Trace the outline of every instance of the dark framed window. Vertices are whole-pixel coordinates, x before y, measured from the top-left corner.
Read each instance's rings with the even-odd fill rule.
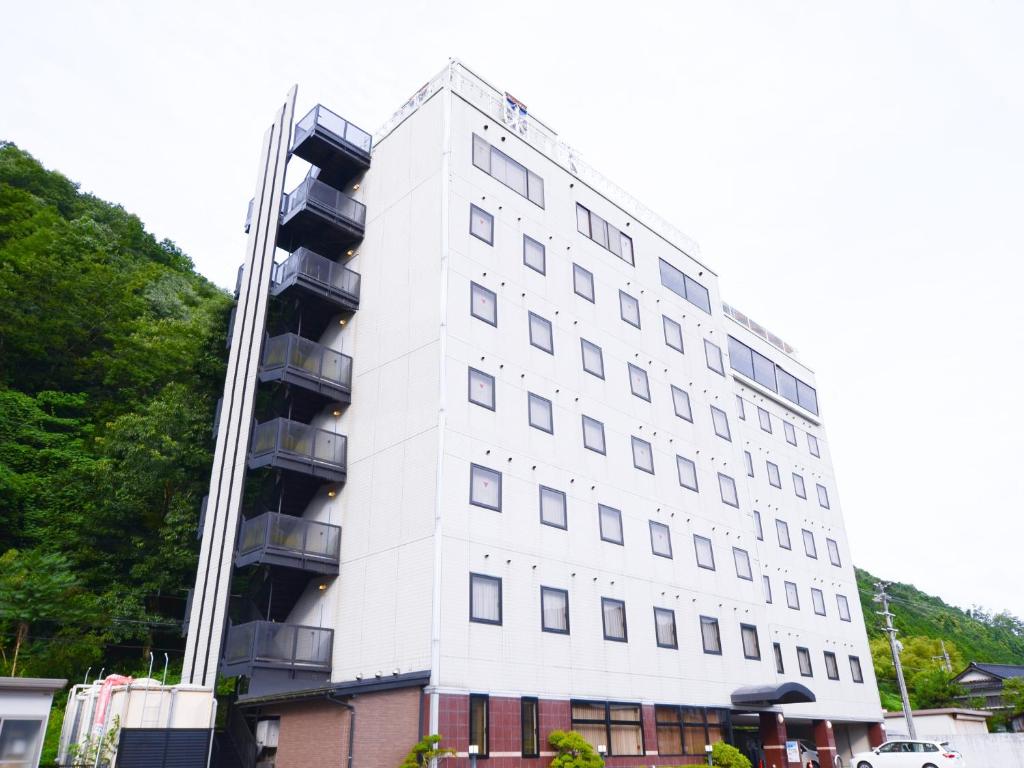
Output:
[[[700,626],[703,650],[705,654],[718,655],[722,655],[722,647],[718,620],[712,617],[700,616]]]
[[[470,694],[469,701],[469,744],[477,746],[479,757],[487,757],[489,753],[488,735],[489,729],[489,696],[485,694]]]
[[[795,427],[790,422],[783,420],[783,424],[786,441],[793,446],[797,446],[797,441]]]
[[[782,487],[780,474],[778,466],[774,462],[766,461],[769,482],[773,487],[780,488]]]
[[[802,537],[806,556],[813,559],[817,559],[816,543],[812,532],[806,529],[802,529]]]
[[[863,674],[859,657],[850,655],[849,657],[849,661],[851,672],[851,677],[854,683],[863,683],[864,681]]]
[[[603,357],[602,348],[585,339],[581,338],[581,349],[583,370],[601,379],[604,379]]]
[[[631,436],[631,442],[634,467],[650,474],[654,474],[653,451],[652,447],[650,443],[635,436]]]
[[[476,318],[496,327],[497,325],[497,311],[496,294],[488,289],[474,282],[470,282],[471,294],[470,298],[471,304],[471,315]]]
[[[739,504],[737,490],[734,479],[731,477],[722,473],[718,473],[718,477],[720,488],[720,494],[722,502],[730,506],[738,508]]]
[[[784,674],[785,672],[783,656],[781,646],[779,643],[773,643],[773,648],[776,666],[776,670],[778,674]]]
[[[659,755],[689,755],[705,757],[705,746],[728,738],[729,722],[729,711],[699,707],[668,705],[655,705],[655,713]]]
[[[535,347],[550,354],[554,355],[553,342],[553,332],[552,325],[550,321],[532,312],[529,312],[529,334],[530,344]]]
[[[539,725],[539,703],[536,697],[521,697],[521,755],[526,758],[539,756],[540,752]]]
[[[695,463],[693,460],[677,455],[676,457],[679,482],[681,486],[693,491],[698,491],[698,481]]]
[[[741,420],[746,420],[745,407],[744,401],[741,395],[736,395],[737,409],[738,418]]]
[[[651,397],[648,376],[645,370],[631,363],[627,363],[628,375],[632,394],[646,401],[651,402]]]
[[[639,303],[635,297],[621,290],[619,291],[620,311],[620,318],[627,323],[637,328],[641,328],[641,323]]]
[[[704,343],[707,367],[711,370],[719,374],[724,376],[724,367],[721,350],[717,345],[705,338]]]
[[[573,700],[571,704],[571,728],[581,735],[596,750],[603,746],[608,756],[627,755],[639,756],[645,754],[640,704]]]
[[[825,616],[826,612],[824,597],[822,589],[811,587],[812,604],[814,613],[818,615]]]
[[[678,269],[663,259],[659,259],[659,268],[662,285],[690,303],[707,313],[711,314],[710,296],[707,288]]]
[[[470,477],[470,504],[500,512],[502,505],[502,476],[500,472],[477,464],[471,464]]]
[[[573,266],[573,281],[574,293],[592,303],[595,303],[595,289],[593,273],[579,265],[574,263]]]
[[[566,494],[562,491],[544,486],[539,486],[539,497],[540,519],[542,524],[562,529],[567,529],[567,505]]]
[[[741,579],[751,581],[753,580],[752,571],[749,555],[747,551],[737,547],[733,547],[734,563],[737,577]]]
[[[470,573],[470,621],[494,625],[502,625],[502,582],[501,578],[475,573]]]
[[[731,434],[726,413],[722,410],[712,405],[710,407],[712,418],[713,427],[716,435],[726,440],[731,441]]]
[[[529,426],[553,435],[553,407],[551,401],[533,393],[528,393],[528,414]]]
[[[523,239],[523,263],[528,267],[543,275],[546,274],[546,250],[544,245],[524,234]]]
[[[682,329],[679,323],[663,315],[663,327],[664,339],[667,346],[681,353],[684,353],[684,347]]]
[[[663,648],[677,649],[678,645],[674,610],[669,609],[654,607],[654,616],[657,646]]]
[[[584,447],[601,454],[606,454],[605,436],[603,423],[585,415],[582,415],[582,426]]]
[[[842,565],[837,541],[827,538],[826,540],[830,563],[834,566],[839,567]]]
[[[774,392],[778,393],[793,403],[816,415],[818,414],[818,406],[815,389],[780,368],[771,360],[733,337],[729,336],[729,355],[731,368]]]
[[[749,451],[744,451],[744,456],[746,471],[748,477],[754,477],[754,469],[752,455]]]
[[[797,647],[797,654],[799,671],[801,676],[812,677],[813,675],[810,653],[808,649],[804,647]]]
[[[602,504],[598,504],[600,537],[604,541],[620,545],[624,545],[621,511],[617,509]]]
[[[790,609],[799,610],[800,608],[799,594],[797,586],[794,582],[785,581],[784,585],[786,593],[787,605]]]
[[[495,410],[495,381],[494,377],[480,370],[470,367],[468,371],[468,398],[470,402],[493,411]]]
[[[768,433],[772,433],[772,426],[770,414],[767,410],[757,406],[759,423],[762,430]]]
[[[818,441],[816,437],[808,433],[806,434],[809,453],[814,456],[820,458],[820,451]]]
[[[658,521],[650,520],[649,525],[652,553],[655,555],[671,559],[672,555],[671,533],[668,526]]]
[[[792,477],[795,495],[802,499],[806,499],[806,491],[803,477],[797,473],[792,473]]]
[[[830,507],[827,489],[822,484],[817,484],[817,493],[820,506],[828,510]]]
[[[787,522],[780,519],[776,519],[776,527],[779,546],[784,549],[791,550],[791,541]]]
[[[569,609],[568,594],[567,590],[541,586],[541,595],[542,631],[559,634],[570,635]]]
[[[690,400],[688,392],[674,385],[670,385],[671,389],[674,411],[676,416],[692,423],[693,419]]]
[[[503,184],[540,207],[545,208],[543,179],[492,145],[479,135],[473,133],[473,164],[477,167]]]
[[[837,594],[837,606],[839,614],[841,620],[848,622],[852,620],[850,612],[849,603],[845,595]]]
[[[760,512],[755,510],[752,513],[754,524],[755,535],[758,540],[763,541],[764,539],[762,520]]]
[[[764,595],[766,604],[772,604],[773,602],[771,583],[769,575],[763,575],[762,578]]]
[[[831,680],[839,680],[839,673],[836,654],[834,652],[824,651],[824,659],[827,678]]]
[[[631,238],[620,231],[582,205],[577,202],[577,219],[578,231],[631,265],[634,265],[633,245]]]
[[[625,605],[623,601],[610,598],[601,597],[604,640],[623,642],[628,642]]]
[[[494,220],[492,215],[475,205],[471,203],[470,218],[470,233],[475,237],[493,246]]]
[[[693,535],[695,549],[696,559],[698,567],[710,570],[715,570],[714,554],[711,539],[695,534]]]
[[[741,624],[740,627],[744,658],[752,660],[760,660],[761,656],[760,651],[758,634],[756,626],[748,624]]]

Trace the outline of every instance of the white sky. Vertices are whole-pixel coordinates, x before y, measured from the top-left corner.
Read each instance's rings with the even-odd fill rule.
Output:
[[[241,224],[254,184],[259,141],[287,87],[299,82],[299,110],[320,101],[372,132],[452,56],[521,99],[593,166],[699,241],[705,262],[720,274],[724,298],[800,349],[800,359],[815,369],[855,562],[882,577],[906,581],[964,607],[975,603],[1024,615],[1024,456],[1020,390],[1024,364],[1024,213],[1024,3],[979,0],[914,2],[481,2],[117,2],[93,1],[10,4],[5,10],[0,54],[0,133],[100,196],[139,214],[151,232],[175,240],[216,283],[230,287],[245,247]]]

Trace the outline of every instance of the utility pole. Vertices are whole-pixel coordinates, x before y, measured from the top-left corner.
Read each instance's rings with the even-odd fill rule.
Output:
[[[892,624],[893,613],[889,609],[890,596],[885,591],[890,584],[886,582],[875,582],[876,592],[873,600],[882,604],[882,611],[878,612],[885,620],[885,626],[881,628],[888,636],[898,684],[900,691],[903,709],[910,738],[916,740],[916,732],[899,655],[899,650],[896,635],[897,631]]]
[[[943,666],[947,674],[952,674],[951,660],[948,652],[944,644],[944,640],[940,639],[940,644],[942,652],[941,656],[932,657],[934,660],[943,660]]]

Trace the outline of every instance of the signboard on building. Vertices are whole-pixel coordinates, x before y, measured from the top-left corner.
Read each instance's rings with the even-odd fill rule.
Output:
[[[786,745],[787,761],[792,764],[800,764],[800,755],[798,743],[796,740],[787,740]]]

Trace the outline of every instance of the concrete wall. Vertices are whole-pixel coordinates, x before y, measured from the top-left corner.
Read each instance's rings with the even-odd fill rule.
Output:
[[[949,742],[951,747],[961,752],[965,763],[970,768],[978,768],[1020,766],[1024,765],[1024,734],[992,733],[982,734],[958,734],[954,736],[920,736],[924,739]]]

